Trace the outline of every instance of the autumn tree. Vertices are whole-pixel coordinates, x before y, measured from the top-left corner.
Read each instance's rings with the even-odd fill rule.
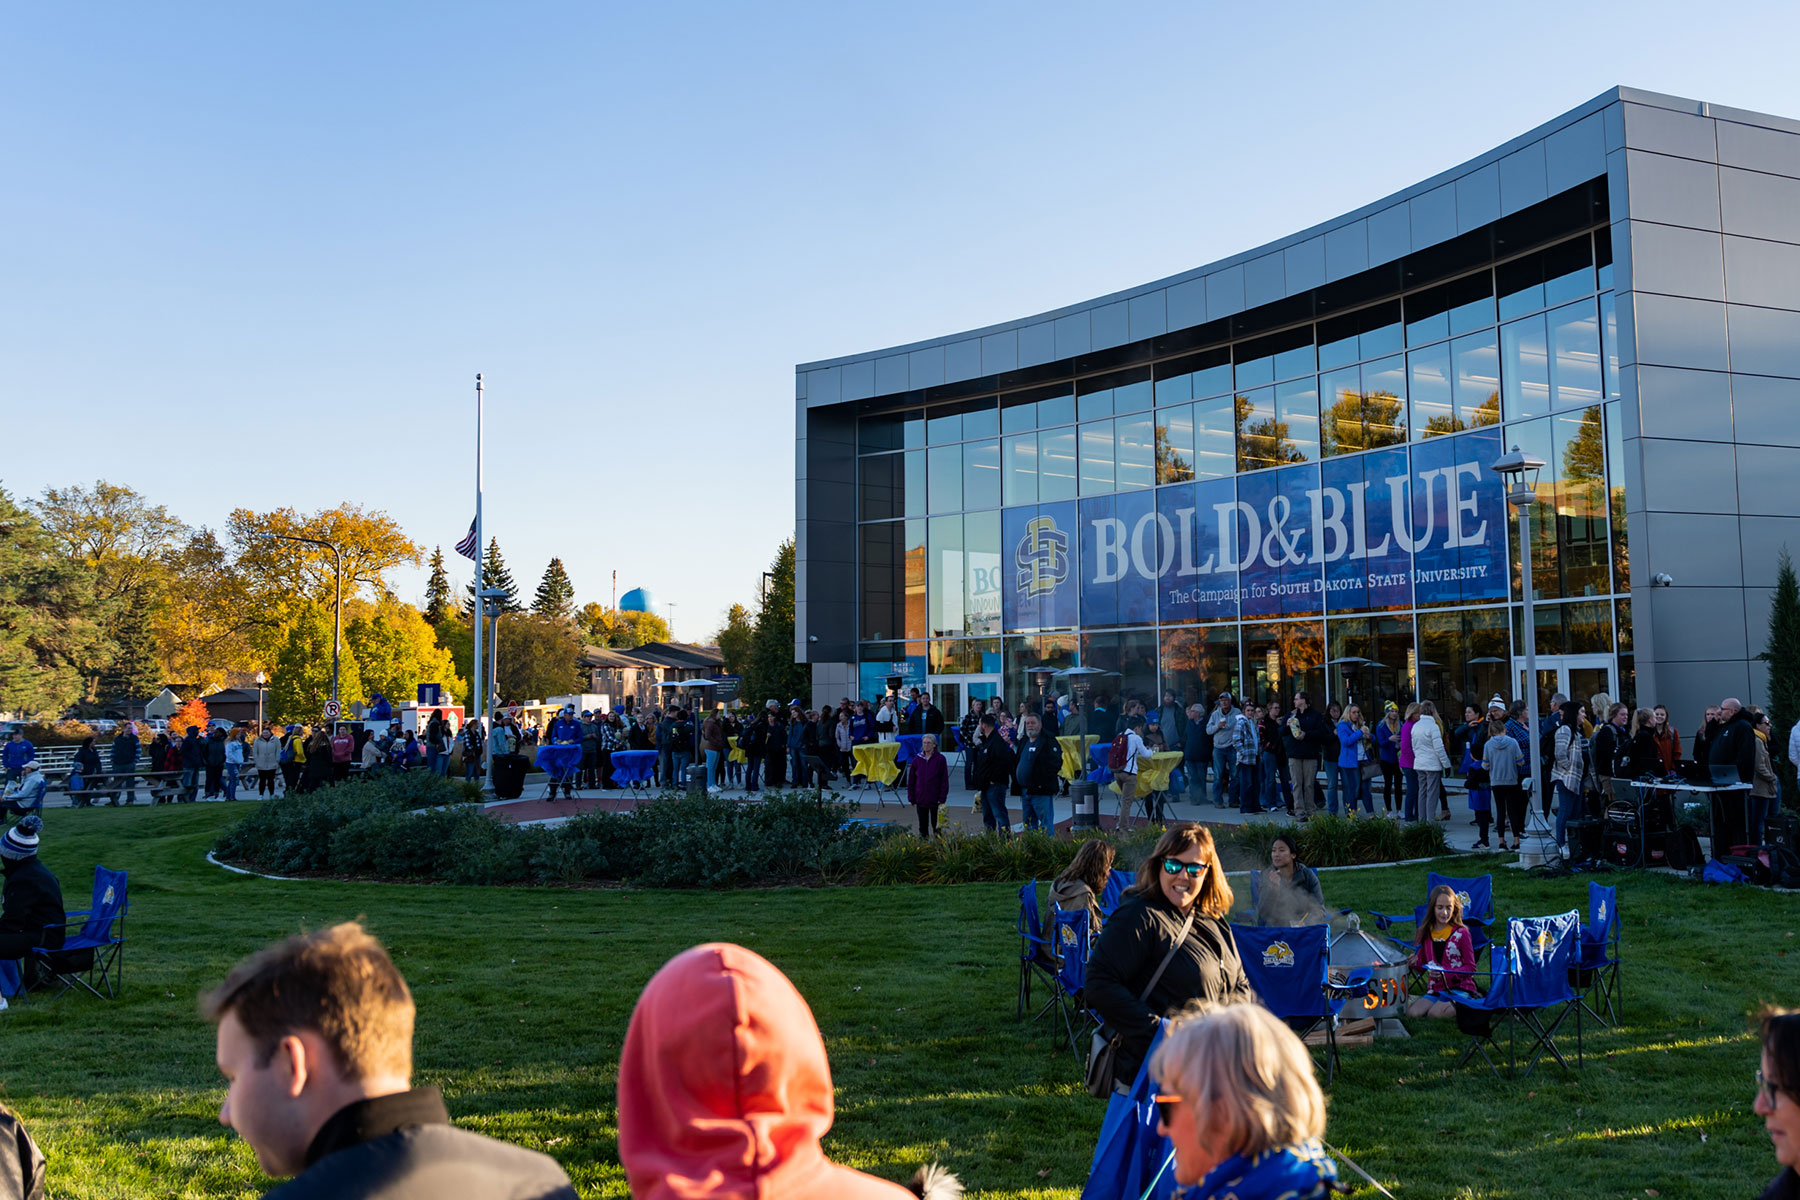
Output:
[[[268,710],[271,719],[284,722],[318,720],[332,694],[333,638],[333,612],[330,604],[307,603],[295,606],[276,656],[268,696]],[[347,643],[341,654],[339,674],[339,698],[346,705],[364,694],[356,655]]]
[[[64,554],[83,563],[93,572],[96,598],[108,604],[143,595],[153,596],[163,582],[164,558],[185,540],[187,528],[161,505],[152,505],[134,489],[100,480],[91,489],[76,485],[46,488],[36,507],[45,528]]]
[[[553,695],[579,693],[585,689],[585,680],[579,665],[580,641],[573,623],[533,613],[504,616],[498,624],[497,693],[508,700],[543,699]]]
[[[258,593],[211,530],[202,528],[189,534],[187,541],[168,556],[169,578],[167,595],[155,611],[153,622],[162,659],[163,677],[211,690],[224,686],[229,674],[268,668],[285,634],[284,615],[296,599]]]
[[[184,702],[170,719],[170,737],[175,738],[184,737],[188,728],[196,728],[203,737],[208,732],[210,719],[208,708],[200,698],[196,696]]]
[[[574,589],[560,557],[553,557],[548,563],[537,589],[531,608],[537,615],[567,620],[572,616],[574,607]]]
[[[436,626],[452,614],[451,586],[448,577],[441,546],[436,546],[433,551],[430,560],[430,573],[426,587],[424,617],[429,624]]]
[[[449,651],[440,645],[434,629],[414,606],[387,598],[374,604],[359,600],[345,630],[345,644],[356,659],[362,690],[357,695],[365,697],[378,692],[391,699],[406,699],[416,694],[418,683],[440,682],[445,691],[461,699],[469,695],[467,684],[457,671]],[[346,704],[355,697],[346,694],[343,698]]]
[[[261,513],[239,508],[228,517],[227,535],[237,550],[236,564],[259,593],[327,600],[335,596],[337,559],[329,548],[311,543],[281,540],[288,537],[308,537],[333,544],[341,551],[345,598],[367,591],[372,597],[390,593],[388,573],[403,565],[417,565],[423,560],[422,548],[406,537],[392,517],[381,511],[369,511],[348,502],[304,517],[289,506]]]
[[[654,613],[618,610],[591,603],[584,606],[577,615],[577,622],[585,631],[589,644],[616,649],[629,649],[652,643],[671,641],[671,632],[666,620]]]
[[[755,631],[754,621],[748,610],[741,604],[733,603],[728,610],[724,624],[715,635],[715,643],[720,649],[723,659],[723,671],[728,674],[742,675],[747,667]]]

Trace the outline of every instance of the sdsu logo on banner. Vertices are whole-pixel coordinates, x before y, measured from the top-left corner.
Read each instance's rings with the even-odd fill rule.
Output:
[[[1057,528],[1055,520],[1049,516],[1038,516],[1027,522],[1024,533],[1017,543],[1014,560],[1017,568],[1017,589],[1022,598],[1034,600],[1050,594],[1069,577],[1069,536]]]
[[[1074,500],[1031,507],[1007,509],[1002,516],[1002,547],[1007,570],[1006,586],[1001,589],[1001,605],[1004,628],[1016,631],[1072,628],[1076,625],[1079,587],[1075,538],[1078,510]]]

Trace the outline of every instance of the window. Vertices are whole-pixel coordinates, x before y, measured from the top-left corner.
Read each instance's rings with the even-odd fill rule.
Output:
[[[1405,340],[1409,346],[1419,346],[1494,324],[1493,284],[1490,271],[1479,272],[1405,297]]]
[[[928,452],[928,510],[934,514],[960,511],[963,506],[963,455],[961,445],[934,446]]]
[[[1495,272],[1501,320],[1506,320],[1594,293],[1595,287],[1592,238],[1585,234],[1535,253],[1498,265]]]
[[[904,506],[904,515],[908,517],[922,517],[926,514],[927,500],[925,451],[920,450],[908,450],[904,454],[902,501]]]
[[[1156,440],[1155,452],[1157,485],[1193,480],[1195,473],[1195,458],[1193,405],[1181,404],[1173,407],[1157,409],[1155,430]]]
[[[1237,470],[1241,472],[1258,470],[1277,465],[1281,460],[1278,455],[1285,440],[1283,432],[1277,428],[1274,406],[1274,387],[1250,389],[1236,397],[1237,448]]]
[[[1451,377],[1451,351],[1449,345],[1441,344],[1422,350],[1415,350],[1408,355],[1409,391],[1415,436],[1424,437],[1459,431],[1465,427],[1455,414],[1454,393]]]
[[[898,453],[864,457],[858,461],[859,493],[859,521],[883,520],[901,516],[905,514],[904,493],[903,456]]]
[[[971,637],[996,636],[1001,632],[1001,601],[1004,576],[1002,571],[1000,514],[996,511],[965,514],[963,540],[965,567],[964,632]],[[999,650],[995,645],[984,649]]]
[[[1407,441],[1408,423],[1404,359],[1400,355],[1365,363],[1361,369],[1364,410],[1364,444],[1371,448],[1403,444]]]
[[[1317,460],[1319,456],[1319,409],[1316,377],[1310,376],[1279,384],[1275,388],[1275,420],[1286,439],[1287,455],[1282,459],[1287,462]]]
[[[963,517],[959,515],[930,518],[928,539],[929,559],[928,604],[930,637],[960,635],[964,628],[965,566],[963,547]]]
[[[1550,410],[1548,348],[1544,319],[1541,313],[1500,327],[1501,365],[1505,417],[1508,421],[1547,414]]]
[[[862,640],[881,640],[895,636],[903,599],[900,538],[903,532],[901,522],[889,522],[859,526],[859,561],[861,573],[860,631]]]
[[[858,450],[863,454],[902,449],[904,442],[904,427],[907,419],[917,419],[919,413],[915,411],[908,413],[897,412],[864,416],[858,423]]]
[[[1602,401],[1602,369],[1598,318],[1595,301],[1588,299],[1548,312],[1545,318],[1548,325],[1551,374],[1551,405],[1556,409],[1584,408]]]
[[[1499,356],[1495,333],[1490,329],[1456,338],[1450,345],[1454,369],[1456,416],[1464,429],[1499,424],[1501,419]]]
[[[1073,499],[1077,493],[1077,433],[1073,426],[1039,432],[1038,471],[1039,502],[1049,502]]]
[[[999,445],[996,441],[970,442],[963,447],[963,507],[970,510],[996,509],[1000,506],[1001,492]]]
[[[1008,507],[1036,503],[1038,499],[1038,457],[1039,435],[1034,432],[1021,435],[1003,438],[1001,445],[1004,502]]]
[[[1080,425],[1080,493],[1085,496],[1112,492],[1116,490],[1116,478],[1114,460],[1113,421],[1105,420]]]
[[[1193,407],[1195,439],[1194,470],[1197,479],[1229,477],[1237,471],[1235,397],[1227,395],[1196,402]]]
[[[1114,445],[1116,469],[1116,487],[1120,491],[1154,486],[1156,481],[1155,424],[1153,416],[1146,412],[1135,416],[1118,418],[1115,422]]]

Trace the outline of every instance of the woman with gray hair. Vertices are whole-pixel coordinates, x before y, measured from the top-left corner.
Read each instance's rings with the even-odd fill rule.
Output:
[[[1244,1200],[1318,1200],[1336,1191],[1337,1168],[1320,1141],[1326,1125],[1326,1100],[1316,1080],[1311,1057],[1299,1037],[1261,1005],[1240,1002],[1176,1024],[1151,1059],[1150,1070],[1160,1089],[1156,1099],[1162,1133],[1173,1143],[1176,1183],[1191,1188],[1187,1200],[1227,1197]]]

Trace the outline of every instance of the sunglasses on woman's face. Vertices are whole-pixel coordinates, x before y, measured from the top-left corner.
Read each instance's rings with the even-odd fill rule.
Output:
[[[1172,1125],[1175,1108],[1185,1101],[1179,1095],[1165,1094],[1160,1094],[1154,1097],[1154,1101],[1160,1122],[1165,1128]]]
[[[1187,863],[1175,858],[1164,858],[1162,866],[1164,873],[1169,876],[1176,876],[1185,872],[1190,879],[1199,878],[1209,867],[1205,862]]]

